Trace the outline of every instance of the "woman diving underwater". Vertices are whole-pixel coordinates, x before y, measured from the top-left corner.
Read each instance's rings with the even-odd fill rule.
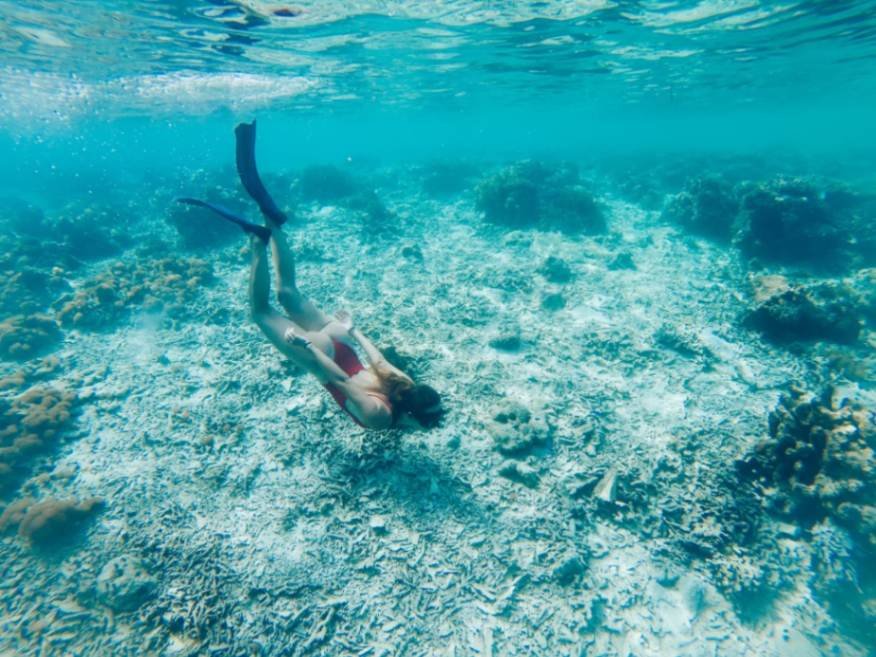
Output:
[[[443,412],[439,394],[430,386],[416,383],[406,374],[391,364],[361,331],[353,325],[350,313],[341,310],[332,319],[300,292],[296,283],[294,256],[282,231],[286,216],[277,206],[261,182],[255,163],[255,122],[236,126],[236,165],[243,186],[259,207],[265,219],[266,227],[251,223],[218,206],[192,198],[180,198],[179,202],[208,208],[221,217],[238,225],[251,236],[252,255],[249,291],[250,309],[255,322],[271,342],[282,354],[314,375],[349,416],[360,426],[370,429],[384,429],[400,426],[434,427],[440,422]],[[269,243],[277,271],[277,299],[287,314],[282,314],[270,306],[270,280],[267,248]],[[367,366],[361,363],[354,349],[356,343],[363,350],[369,362]]]

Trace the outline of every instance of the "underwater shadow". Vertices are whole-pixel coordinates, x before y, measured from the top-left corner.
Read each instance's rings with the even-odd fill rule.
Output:
[[[421,448],[407,445],[400,445],[377,451],[358,453],[345,451],[335,455],[337,459],[332,469],[336,482],[344,486],[353,500],[375,490],[382,499],[393,501],[401,513],[410,514],[412,520],[432,515],[444,517],[449,514],[461,521],[483,518],[483,509],[470,499],[472,488],[468,482],[461,479],[443,464],[433,458]]]

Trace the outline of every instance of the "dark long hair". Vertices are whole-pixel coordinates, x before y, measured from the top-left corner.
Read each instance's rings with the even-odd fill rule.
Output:
[[[383,369],[377,369],[377,373],[391,406],[393,419],[393,425],[405,413],[409,413],[423,426],[429,428],[437,426],[443,417],[444,411],[440,407],[441,398],[438,392],[428,385],[414,383],[394,372]]]

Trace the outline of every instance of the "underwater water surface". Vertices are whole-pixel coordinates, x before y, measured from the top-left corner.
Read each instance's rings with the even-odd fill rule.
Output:
[[[269,0],[0,2],[0,655],[654,656],[863,657],[876,654],[876,173],[876,2],[784,0],[484,2],[284,2]],[[384,373],[389,365],[440,395],[441,422],[418,421],[412,392]],[[270,230],[270,249],[206,207],[177,202],[192,198]],[[253,120],[258,175],[246,159]],[[264,261],[281,273],[252,277]]]

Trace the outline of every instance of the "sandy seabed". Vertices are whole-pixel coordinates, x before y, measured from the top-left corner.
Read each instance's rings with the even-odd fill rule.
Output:
[[[748,275],[737,253],[659,222],[659,215],[617,199],[603,198],[611,232],[598,237],[504,230],[484,224],[467,201],[440,203],[400,191],[387,199],[401,226],[391,238],[363,240],[343,207],[306,208],[287,231],[300,253],[299,285],[327,310],[349,309],[360,327],[380,345],[394,345],[417,364],[417,375],[444,393],[449,413],[441,428],[428,432],[369,434],[352,424],[314,380],[284,363],[246,316],[247,259],[237,244],[200,255],[213,261],[217,281],[203,289],[185,321],[142,314],[101,334],[71,331],[58,355],[67,366],[59,382],[76,388],[82,402],[76,439],[66,440],[45,477],[23,489],[61,498],[102,497],[107,506],[80,542],[53,555],[36,554],[14,535],[0,539],[0,655],[637,655],[865,655],[867,650],[850,642],[808,588],[811,546],[797,534],[765,516],[757,522],[768,537],[736,546],[729,519],[746,513],[737,503],[732,464],[767,433],[767,415],[788,383],[814,376],[811,358],[770,345],[739,323],[748,303]],[[494,415],[514,399],[548,429],[545,440],[522,454],[502,454],[494,442]],[[135,609],[113,609],[99,585],[109,561],[122,558],[143,585]],[[567,282],[550,282],[541,269],[550,256],[566,261],[574,276]],[[683,550],[686,532],[706,539],[703,554]],[[607,266],[623,253],[631,255],[634,270]],[[659,336],[673,335],[683,349],[669,348]],[[686,519],[672,526],[669,509]]]

